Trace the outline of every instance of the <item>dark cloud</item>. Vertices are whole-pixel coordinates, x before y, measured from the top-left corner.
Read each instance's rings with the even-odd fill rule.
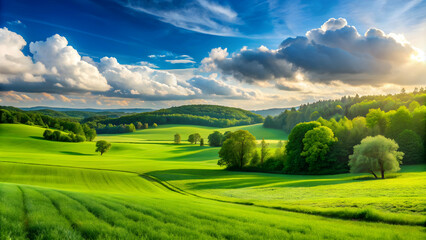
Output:
[[[355,27],[348,25],[344,18],[330,19],[319,28],[307,32],[305,36],[285,39],[276,50],[270,50],[263,47],[253,50],[243,49],[229,57],[226,49],[217,48],[212,50],[209,56],[202,61],[204,71],[212,71],[217,70],[226,75],[230,75],[241,81],[252,83],[261,81],[280,82],[284,79],[288,81],[297,81],[296,74],[303,74],[305,80],[322,82],[327,83],[338,80],[353,85],[367,84],[398,83],[399,80],[395,78],[395,74],[405,75],[402,71],[419,72],[417,68],[422,68],[421,63],[414,63],[411,59],[413,54],[417,54],[416,49],[400,36],[393,34],[386,34],[381,30],[373,28],[368,30],[364,35],[360,35]],[[420,76],[408,79],[403,83],[417,83]],[[291,90],[286,85],[276,84],[277,88],[285,90]]]

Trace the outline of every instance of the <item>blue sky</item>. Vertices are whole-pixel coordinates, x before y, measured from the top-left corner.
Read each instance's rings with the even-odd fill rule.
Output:
[[[357,93],[367,94],[378,87],[385,93],[395,91],[408,82],[408,88],[424,84],[419,74],[411,77],[419,80],[398,82],[392,79],[370,83],[365,75],[387,79],[389,74],[383,76],[384,61],[383,57],[368,51],[375,59],[361,57],[356,53],[368,49],[394,46],[383,51],[394,59],[385,59],[396,73],[403,75],[403,71],[415,72],[425,65],[410,66],[397,61],[396,57],[417,55],[422,61],[426,47],[426,2],[421,0],[407,1],[233,1],[198,0],[190,1],[152,1],[108,0],[100,1],[78,0],[59,1],[49,0],[31,1],[15,0],[1,2],[1,18],[0,27],[23,38],[26,43],[15,47],[22,47],[22,59],[29,57],[35,66],[26,66],[27,71],[11,76],[11,71],[5,71],[3,83],[0,79],[1,103],[19,106],[37,105],[115,107],[119,106],[162,107],[192,103],[214,103],[239,106],[243,103],[245,108],[285,107],[319,99]],[[31,51],[30,43],[45,41],[56,33],[58,37],[50,41],[51,46],[72,47],[83,60],[76,65],[88,69],[95,65],[99,72],[100,89],[96,89],[80,76],[66,76],[71,65],[56,66],[48,63],[46,46],[40,44]],[[345,46],[313,34],[307,35],[309,31],[318,29],[332,18],[339,19],[340,29],[329,28],[321,36],[330,36],[346,27],[357,35],[363,36],[369,28],[378,28],[386,35],[369,35],[392,42],[358,48],[360,44]],[[325,52],[313,52],[319,42],[327,49],[327,53],[346,51],[356,57],[339,61],[357,65],[356,70],[340,65],[339,72],[322,65],[319,56]],[[308,44],[301,48],[294,40],[288,48],[281,44],[286,38],[307,37]],[[120,85],[143,84],[143,80],[148,82],[142,87],[123,89]],[[118,81],[128,69],[132,72],[145,71],[137,75],[127,75]],[[364,67],[363,63],[371,60],[376,69]],[[27,102],[21,94],[40,101]],[[113,77],[107,69],[106,64],[117,72]],[[52,78],[56,74],[62,79],[68,79],[65,83]],[[112,58],[120,65],[114,65],[114,61],[100,60],[105,57]],[[218,48],[226,51],[216,51],[221,57],[211,55]],[[24,79],[31,71],[32,80]],[[20,96],[23,100],[15,100],[13,94]],[[140,65],[150,68],[136,70]],[[4,60],[4,68],[11,66]],[[367,41],[358,37],[356,41]],[[317,92],[309,91],[313,86]],[[130,83],[125,79],[134,79]],[[304,59],[309,54],[312,58]],[[254,68],[257,72],[251,73]]]

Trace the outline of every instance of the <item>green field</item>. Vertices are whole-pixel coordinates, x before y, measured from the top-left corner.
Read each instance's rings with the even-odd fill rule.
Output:
[[[48,141],[41,138],[44,129],[25,125],[11,124],[0,124],[0,239],[238,239],[426,239],[426,173],[425,165],[403,167],[402,171],[385,180],[371,180],[368,175],[347,174],[323,176],[305,176],[225,171],[217,165],[219,148],[203,147],[187,144],[176,145],[172,143],[174,133],[180,133],[184,141],[190,133],[199,132],[204,139],[216,129],[209,127],[174,125],[168,125],[127,134],[97,136],[97,140],[103,139],[112,142],[112,149],[102,156],[94,152],[96,142],[70,143]],[[288,137],[281,131],[264,128],[260,125],[217,129],[222,132],[243,129],[249,130],[258,139],[264,138],[272,144]]]

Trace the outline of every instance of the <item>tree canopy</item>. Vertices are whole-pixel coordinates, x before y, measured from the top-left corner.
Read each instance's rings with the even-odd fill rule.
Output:
[[[219,152],[220,159],[217,164],[221,166],[226,166],[229,168],[237,168],[242,169],[251,159],[256,147],[256,138],[249,132],[245,130],[239,130],[229,134],[229,138],[223,143],[222,147]]]
[[[104,140],[101,140],[96,142],[96,148],[95,152],[100,152],[101,154],[101,156],[111,148],[111,143],[108,142]]]
[[[307,131],[302,141],[304,146],[301,154],[305,159],[309,166],[307,170],[311,173],[318,173],[325,170],[330,167],[332,167],[333,162],[332,159],[328,158],[327,155],[329,153],[331,145],[338,141],[334,135],[333,131],[329,128],[325,126],[320,126],[308,131]]]
[[[397,151],[399,146],[394,140],[385,137],[380,135],[374,137],[370,136],[363,139],[360,144],[355,146],[353,155],[349,155],[350,162],[349,160],[350,171],[353,173],[369,173],[373,174],[376,179],[377,177],[376,172],[380,172],[382,180],[385,176],[385,172],[395,172],[400,170],[399,165],[403,162],[401,161],[405,153]]]

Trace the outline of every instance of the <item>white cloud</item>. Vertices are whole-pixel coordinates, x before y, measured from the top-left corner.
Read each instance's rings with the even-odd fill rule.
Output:
[[[104,57],[99,64],[99,68],[101,72],[105,77],[110,85],[118,92],[124,96],[137,95],[141,97],[150,98],[174,96],[189,96],[195,94],[193,90],[182,86],[178,82],[175,76],[167,71],[157,70],[145,66],[127,65],[123,65],[118,63],[117,59],[114,58]]]
[[[23,47],[26,45],[26,41],[19,35],[15,33],[10,31],[6,28],[1,28],[0,31],[0,84],[5,84],[9,83],[13,81],[32,82],[43,82],[44,80],[42,74],[46,73],[46,69],[44,65],[40,62],[35,62],[29,57],[24,55],[22,51]]]
[[[120,4],[135,11],[145,13],[154,16],[163,22],[168,23],[179,28],[206,34],[225,36],[235,36],[240,34],[231,26],[240,24],[240,19],[238,19],[237,13],[229,7],[224,5],[220,5],[214,2],[206,0],[180,1],[171,0],[166,2],[146,1],[133,1],[115,0]]]
[[[208,57],[203,59],[201,69],[207,72],[217,71],[248,83],[273,82],[281,90],[294,90],[299,88],[292,88],[289,83],[297,81],[296,75],[302,73],[306,81],[329,83],[335,81],[340,81],[352,85],[372,84],[379,85],[390,83],[405,85],[422,83],[426,74],[426,66],[424,62],[424,54],[412,45],[401,35],[391,33],[387,34],[379,29],[371,28],[363,35],[359,34],[356,28],[347,24],[346,20],[342,18],[337,19],[331,18],[319,28],[308,31],[305,36],[285,39],[277,50],[270,50],[263,46],[253,50],[245,47],[230,56],[226,49],[218,48],[212,49]]]
[[[170,63],[173,64],[184,64],[191,63],[195,63],[195,61],[187,59],[177,59],[173,60],[165,60],[165,61]]]
[[[77,51],[72,46],[68,46],[68,42],[66,38],[56,34],[55,35],[46,39],[46,41],[41,41],[30,43],[30,51],[33,55],[35,60],[41,62],[49,69],[49,73],[46,77],[49,81],[54,84],[58,83],[59,84],[69,91],[108,91],[110,88],[105,78],[101,75],[96,67],[83,60]]]

